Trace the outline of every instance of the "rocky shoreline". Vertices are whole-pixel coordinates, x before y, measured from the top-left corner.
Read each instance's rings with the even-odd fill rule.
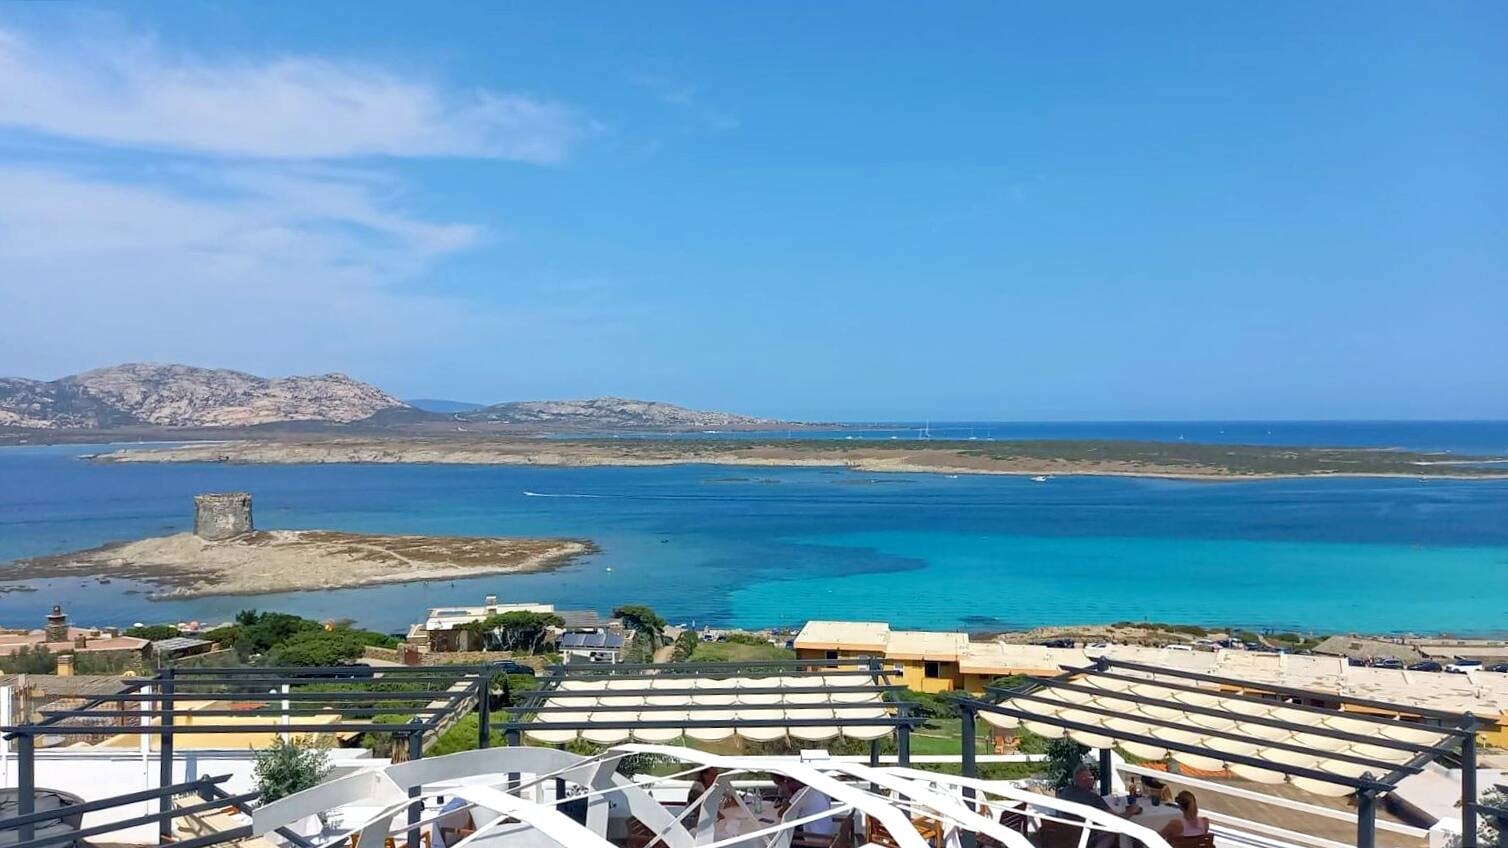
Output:
[[[67,577],[132,580],[155,587],[154,599],[267,594],[312,590],[354,588],[377,584],[448,580],[482,576],[541,572],[556,569],[597,550],[593,542],[577,539],[532,539],[364,534],[317,530],[254,531],[224,541],[209,541],[188,533],[110,544],[87,550],[20,560],[3,568],[7,582]]]

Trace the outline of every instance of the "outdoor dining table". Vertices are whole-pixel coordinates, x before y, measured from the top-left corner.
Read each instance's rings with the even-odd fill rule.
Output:
[[[755,813],[740,805],[724,806],[720,811],[714,829],[715,839],[722,840],[756,832],[775,825],[780,819],[773,806]],[[766,837],[748,841],[749,845],[763,845]]]
[[[1181,809],[1173,804],[1153,805],[1147,798],[1140,798],[1137,802],[1141,812],[1127,820],[1154,831],[1158,831],[1181,816]],[[1127,797],[1123,794],[1103,797],[1113,812],[1123,813],[1127,806]],[[1120,848],[1133,848],[1139,843],[1132,837],[1122,834],[1119,838]]]

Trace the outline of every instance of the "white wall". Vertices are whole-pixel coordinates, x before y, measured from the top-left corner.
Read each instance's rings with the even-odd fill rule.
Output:
[[[158,786],[159,761],[156,750],[144,757],[138,749],[51,748],[36,751],[35,787],[70,792],[88,801],[100,800]],[[219,787],[230,794],[238,794],[255,790],[253,751],[247,750],[190,751],[174,754],[173,783],[184,782],[207,776],[232,775]],[[82,826],[87,827],[158,812],[158,802],[153,800],[86,814]],[[335,749],[330,752],[337,776],[355,769],[388,765],[388,760],[372,758],[366,749]],[[157,823],[97,836],[93,841],[149,844],[157,841]],[[6,759],[0,778],[0,786],[16,787],[18,763],[13,749]],[[198,803],[197,798],[179,803]]]

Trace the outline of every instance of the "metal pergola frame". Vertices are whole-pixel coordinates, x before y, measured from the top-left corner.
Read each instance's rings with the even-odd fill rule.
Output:
[[[975,776],[974,725],[979,713],[999,714],[1110,738],[1247,765],[1287,775],[1352,787],[1357,798],[1357,848],[1375,846],[1376,797],[1393,790],[1399,781],[1440,757],[1459,751],[1462,768],[1462,848],[1477,848],[1476,813],[1497,811],[1476,803],[1476,733],[1479,723],[1473,715],[1386,702],[1099,657],[1090,667],[1062,667],[1063,673],[1053,677],[1035,677],[1016,688],[988,687],[992,701],[960,696],[953,699],[963,713],[962,768],[965,776]],[[1228,719],[1234,724],[1256,724],[1349,743],[1356,742],[1408,752],[1414,755],[1402,764],[1351,754],[1311,750],[1301,745],[1249,736],[1235,730],[1200,729],[1200,734],[1249,743],[1257,747],[1297,751],[1373,768],[1353,778],[1331,772],[1228,752],[1198,744],[1177,742],[1025,710],[1001,702],[1022,700],[1062,704],[1039,693],[1061,691],[1107,696],[1133,703]],[[1345,718],[1385,727],[1407,727],[1442,735],[1442,742],[1431,745],[1334,729],[1319,723],[1303,724],[1271,716],[1253,715],[1124,691],[1081,685],[1097,679],[1146,684],[1172,690],[1208,694],[1224,699],[1274,705],[1322,716],[1337,716],[1337,710],[1312,705],[1310,701],[1337,702],[1412,719],[1399,719],[1363,712],[1345,712]],[[1111,766],[1109,749],[1100,750],[1101,794],[1108,794]],[[1137,715],[1135,722],[1173,729],[1185,727],[1174,721]],[[1120,718],[1115,711],[1087,704],[1073,704],[1075,711]],[[1247,694],[1260,691],[1272,697]]]
[[[265,733],[296,735],[330,733],[381,733],[406,738],[409,760],[422,758],[424,736],[475,705],[478,715],[478,746],[486,749],[490,740],[491,693],[495,680],[502,679],[506,702],[510,694],[505,670],[498,663],[419,667],[386,667],[353,673],[353,667],[165,667],[152,676],[125,680],[117,693],[87,696],[77,708],[40,710],[41,720],[0,727],[0,734],[17,744],[17,816],[0,820],[0,831],[16,830],[17,848],[42,848],[65,837],[35,839],[35,824],[77,813],[158,799],[159,813],[70,833],[68,840],[158,821],[162,841],[172,840],[172,818],[216,807],[243,806],[256,795],[228,796],[216,786],[226,777],[177,784],[173,783],[174,735]],[[43,813],[34,812],[36,736],[49,735],[92,737],[126,734],[159,736],[159,787]],[[415,691],[328,691],[321,686],[386,683],[434,684]],[[181,709],[180,699],[261,703],[257,710]],[[358,717],[406,713],[408,721],[392,723],[364,720],[317,723],[302,718],[333,713]],[[248,836],[250,828],[239,828],[175,844],[197,848]],[[268,724],[197,722],[180,726],[178,718],[218,718],[266,715]],[[173,797],[192,791],[202,796],[204,804],[174,810]],[[141,718],[141,725],[103,724],[100,720]],[[284,835],[301,848],[313,845],[290,831]],[[409,848],[418,848],[418,830],[409,831]],[[420,811],[417,804],[409,809],[410,821],[417,821]]]
[[[522,695],[519,703],[507,709],[508,718],[499,724],[510,746],[520,744],[522,733],[530,728],[556,730],[619,730],[807,727],[892,726],[897,739],[897,759],[903,766],[910,763],[910,731],[927,720],[913,713],[912,705],[896,696],[905,687],[890,680],[899,671],[874,658],[849,659],[802,659],[712,662],[550,665],[540,688]],[[829,695],[827,700],[799,705],[803,709],[856,709],[867,704],[832,700],[831,695],[871,691],[881,696],[881,705],[896,712],[884,718],[838,718],[796,719],[716,719],[640,720],[637,715],[645,710],[639,706],[592,706],[589,713],[633,713],[622,721],[536,722],[532,718],[544,713],[582,713],[582,707],[553,705],[552,699],[593,697],[595,692],[561,688],[568,681],[645,681],[644,688],[614,689],[607,695],[619,697],[711,694],[713,690],[691,686],[651,688],[650,681],[777,677],[818,680],[810,686],[781,686],[768,688],[773,692]],[[728,705],[686,703],[671,707],[674,712],[729,711]],[[870,765],[879,764],[879,739],[870,741]],[[854,677],[855,685],[835,685],[825,682],[829,677]],[[784,705],[771,705],[769,709],[781,709]]]

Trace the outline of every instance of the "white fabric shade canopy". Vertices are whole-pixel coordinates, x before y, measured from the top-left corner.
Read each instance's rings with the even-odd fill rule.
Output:
[[[1152,678],[1143,683],[1088,674],[1000,701],[1000,705],[1022,714],[1014,715],[980,710],[981,719],[1004,729],[1022,727],[1049,738],[1068,737],[1090,748],[1118,747],[1136,757],[1155,760],[1170,757],[1183,766],[1210,771],[1223,770],[1252,782],[1275,784],[1287,781],[1312,794],[1340,797],[1355,791],[1354,782],[1367,774],[1379,781],[1420,754],[1418,750],[1397,745],[1436,746],[1450,737],[1449,732],[1357,714],[1328,716],[1281,702],[1237,697],[1213,687],[1189,692],[1186,680],[1167,686]],[[1198,750],[1194,752],[1159,746],[1158,741]],[[1277,725],[1274,721],[1303,726],[1303,730]],[[1134,696],[1157,701],[1151,704],[1130,699]],[[1291,774],[1296,770],[1312,770],[1313,775]]]
[[[771,742],[789,738],[798,742],[822,742],[841,737],[858,740],[875,740],[893,733],[892,723],[868,723],[878,719],[890,719],[897,713],[893,704],[885,700],[881,676],[822,674],[809,676],[763,676],[618,678],[607,676],[563,680],[552,690],[529,693],[534,706],[554,707],[536,712],[524,733],[537,743],[560,744],[580,739],[607,746],[627,742],[664,743],[685,737],[706,742],[722,741],[737,735],[749,741]],[[645,723],[670,723],[663,727],[641,727]],[[584,729],[568,725],[592,724]]]

